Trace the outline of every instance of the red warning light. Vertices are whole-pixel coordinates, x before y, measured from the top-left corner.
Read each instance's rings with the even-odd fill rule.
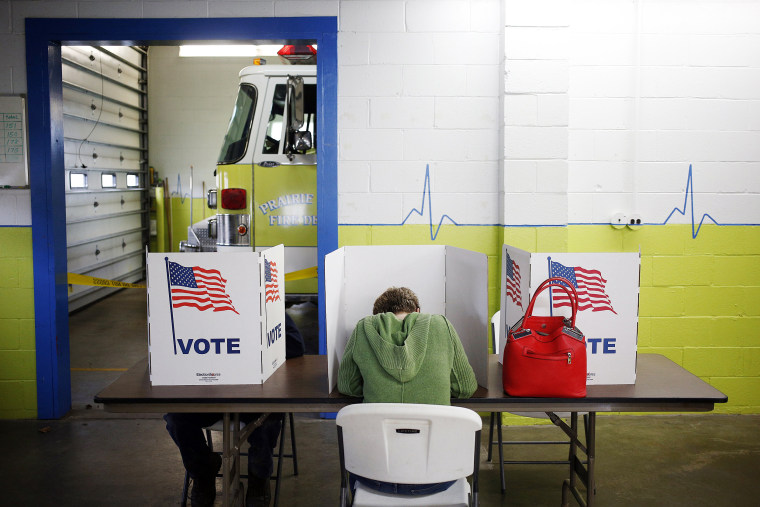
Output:
[[[289,60],[305,60],[310,58],[317,54],[317,50],[311,45],[284,45],[278,52],[279,55]]]
[[[246,190],[241,188],[230,188],[221,190],[221,205],[223,209],[234,210],[244,209],[247,207],[246,202]]]

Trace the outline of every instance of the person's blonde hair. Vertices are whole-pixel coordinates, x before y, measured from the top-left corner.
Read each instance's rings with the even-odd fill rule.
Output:
[[[416,295],[411,289],[404,287],[390,287],[375,300],[373,308],[373,315],[386,312],[397,313],[411,313],[417,311],[420,307],[418,299]]]

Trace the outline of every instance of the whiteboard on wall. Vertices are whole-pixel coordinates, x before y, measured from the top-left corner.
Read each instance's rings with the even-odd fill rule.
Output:
[[[28,187],[28,174],[25,102],[23,97],[17,96],[0,96],[0,188],[7,187]]]

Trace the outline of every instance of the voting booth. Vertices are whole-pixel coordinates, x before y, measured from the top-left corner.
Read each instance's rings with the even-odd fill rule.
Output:
[[[326,344],[328,360],[328,387],[331,392],[337,384],[338,367],[347,343],[357,322],[372,313],[374,300],[389,287],[408,287],[416,293],[423,313],[445,315],[455,328],[460,338],[479,385],[487,387],[487,332],[489,323],[487,297],[487,257],[483,254],[449,246],[347,246],[330,253],[325,258],[326,324]]]
[[[587,354],[587,385],[618,384],[634,384],[636,379],[636,363],[639,301],[640,253],[531,253],[505,244],[502,253],[500,327],[499,325],[500,361],[503,365],[504,346],[508,330],[523,316],[532,296],[540,283],[552,276],[564,277],[572,283],[579,296],[579,308],[575,324],[585,334]],[[560,288],[542,292],[534,307],[533,315],[571,315],[568,298]]]
[[[147,255],[149,353],[151,385],[261,384],[285,362],[284,247],[280,245],[260,252],[204,253],[151,253]]]

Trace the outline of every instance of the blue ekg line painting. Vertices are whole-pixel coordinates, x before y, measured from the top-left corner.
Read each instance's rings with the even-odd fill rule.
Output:
[[[173,197],[179,196],[181,200],[181,204],[184,204],[185,200],[190,194],[189,192],[183,192],[180,174],[178,172],[177,179],[177,190],[173,192],[170,192],[170,197],[175,196]]]
[[[430,182],[429,167],[429,163],[426,167],[426,171],[422,195],[422,201],[420,209],[414,208],[410,211],[400,225],[405,225],[407,221],[412,214],[416,214],[424,217],[426,197],[427,195],[427,202],[429,223],[430,237],[432,241],[435,241],[445,218],[453,224],[459,226],[459,224],[447,214],[442,215],[434,232]]]
[[[706,213],[702,215],[699,225],[695,228],[694,202],[693,189],[693,180],[692,165],[690,164],[689,169],[685,194],[684,200],[683,209],[677,208],[677,207],[673,209],[663,223],[663,225],[667,224],[673,214],[677,212],[684,216],[686,215],[687,202],[688,204],[690,201],[690,206],[692,230],[692,238],[695,240],[705,220],[708,219],[716,225],[723,225],[716,221],[713,217]]]

